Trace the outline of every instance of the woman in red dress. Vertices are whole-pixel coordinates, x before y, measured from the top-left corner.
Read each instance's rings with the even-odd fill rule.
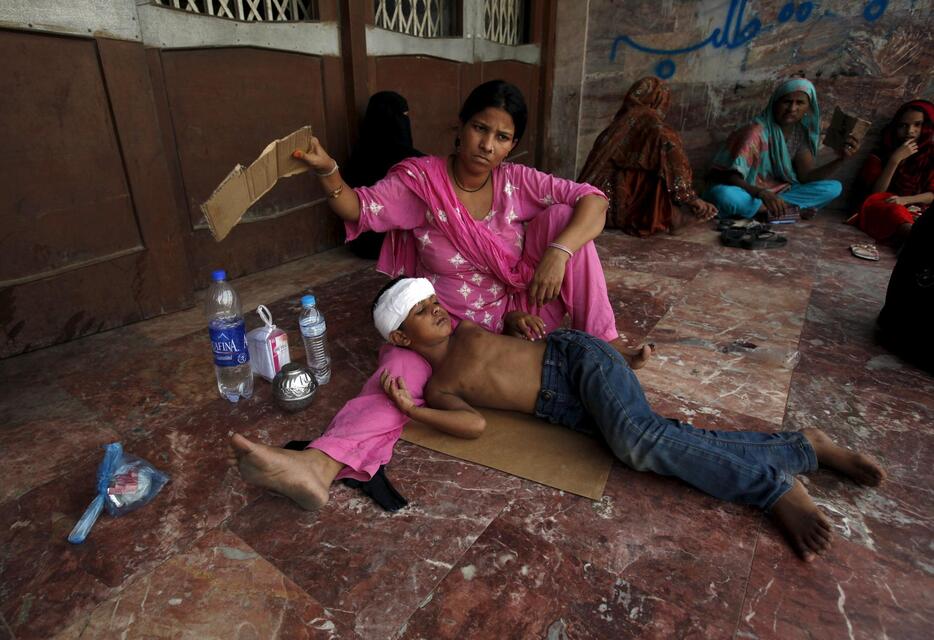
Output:
[[[925,100],[913,100],[901,106],[883,132],[880,146],[867,158],[860,175],[862,183],[870,187],[870,192],[857,213],[851,220],[861,229],[878,241],[900,244],[907,236],[915,219],[934,201],[934,104]]]

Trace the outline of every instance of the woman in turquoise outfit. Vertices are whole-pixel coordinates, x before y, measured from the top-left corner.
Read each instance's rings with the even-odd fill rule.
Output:
[[[784,81],[773,93],[766,109],[749,124],[731,134],[714,159],[711,177],[713,184],[702,197],[717,206],[720,218],[753,217],[778,218],[799,210],[806,217],[838,196],[842,188],[839,181],[827,179],[844,160],[856,154],[859,142],[852,135],[848,138],[839,157],[821,166],[815,166],[820,134],[820,115],[816,92],[812,83],[802,77]]]

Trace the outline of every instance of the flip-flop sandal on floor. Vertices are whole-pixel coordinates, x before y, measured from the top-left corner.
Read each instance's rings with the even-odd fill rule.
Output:
[[[765,230],[758,233],[750,234],[748,238],[744,238],[741,242],[742,248],[753,250],[778,248],[787,245],[787,237],[773,232]]]
[[[865,243],[855,244],[850,246],[850,249],[854,256],[868,260],[878,261],[880,257],[878,249],[875,245]]]
[[[752,250],[776,248],[783,246],[787,243],[787,238],[771,231],[768,225],[755,224],[745,228],[731,228],[721,231],[721,242],[724,246],[748,249]]]
[[[744,228],[731,228],[723,229],[720,236],[721,242],[724,246],[741,248],[743,240],[752,237],[750,233]]]

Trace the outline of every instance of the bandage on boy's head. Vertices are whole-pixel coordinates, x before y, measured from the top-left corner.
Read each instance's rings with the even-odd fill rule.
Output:
[[[401,327],[410,310],[419,302],[435,294],[434,287],[428,279],[422,278],[397,278],[386,285],[378,295],[373,307],[373,317],[375,326],[384,339],[388,341],[391,333]]]

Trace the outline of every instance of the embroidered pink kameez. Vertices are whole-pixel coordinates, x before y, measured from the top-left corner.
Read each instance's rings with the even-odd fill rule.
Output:
[[[558,178],[523,165],[504,163],[492,171],[493,199],[491,212],[481,221],[475,220],[459,200],[447,175],[445,158],[425,157],[403,160],[377,185],[355,189],[362,207],[359,221],[345,224],[349,242],[365,231],[389,232],[376,268],[393,277],[403,274],[431,279],[442,304],[455,318],[468,318],[495,332],[502,332],[504,315],[513,310],[529,311],[542,317],[549,331],[561,326],[567,313],[571,327],[610,341],[618,336],[602,269],[593,242],[586,243],[568,262],[559,298],[539,309],[529,308],[526,290],[548,242],[561,233],[571,219],[574,206],[582,196],[604,194],[592,186]],[[360,393],[335,416],[325,433],[310,445],[346,465],[338,476],[367,480],[389,457],[407,419],[388,399],[379,386],[379,373],[384,369],[404,378],[413,397],[419,404],[431,369],[421,357],[402,348],[387,346],[380,351],[379,367]]]

